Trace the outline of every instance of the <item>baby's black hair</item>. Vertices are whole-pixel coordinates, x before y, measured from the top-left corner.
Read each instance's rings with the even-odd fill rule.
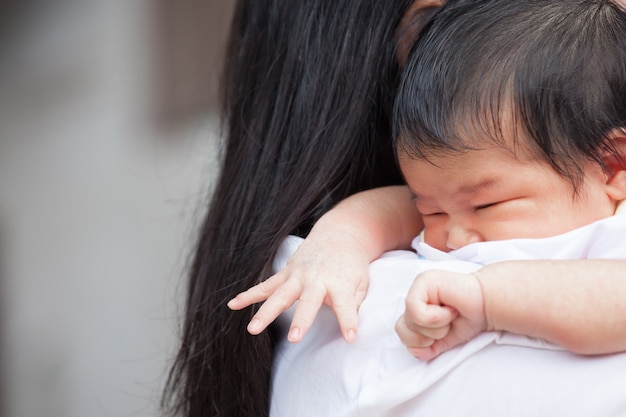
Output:
[[[592,160],[604,167],[603,156],[607,151],[620,160],[620,156],[607,137],[616,129],[623,131],[626,124],[626,13],[608,0],[451,0],[426,24],[408,59],[399,88],[394,107],[394,137],[396,150],[415,158],[427,158],[435,152],[461,152],[491,143],[504,143],[504,120],[512,120],[516,129],[515,146],[530,144],[535,153],[549,162],[556,171],[571,181],[575,188],[583,179],[582,161]],[[524,143],[518,140],[520,132],[524,138]]]

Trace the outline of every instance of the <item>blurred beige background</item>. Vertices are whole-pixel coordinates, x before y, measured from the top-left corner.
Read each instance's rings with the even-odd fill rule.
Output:
[[[140,417],[157,416],[159,396],[170,359],[174,353],[183,291],[183,279],[188,253],[214,177],[218,139],[215,106],[217,78],[233,1],[209,0],[86,0],[82,1],[24,1],[0,8],[0,280],[2,348],[1,415],[9,417]]]

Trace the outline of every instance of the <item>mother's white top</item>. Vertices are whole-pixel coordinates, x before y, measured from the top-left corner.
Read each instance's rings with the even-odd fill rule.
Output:
[[[422,362],[409,354],[394,332],[395,321],[403,313],[405,296],[416,275],[427,269],[447,269],[470,272],[488,263],[510,259],[626,258],[626,215],[617,215],[565,234],[548,239],[523,239],[473,244],[447,254],[436,250],[416,240],[415,246],[424,259],[409,251],[392,251],[371,264],[368,294],[359,311],[359,340],[350,346],[341,338],[336,319],[328,308],[323,308],[310,331],[300,344],[291,344],[283,340],[278,347],[274,363],[271,405],[271,417],[424,416],[470,416],[491,417],[564,416],[573,417],[626,416],[626,353],[591,357],[572,354],[544,341],[504,332],[489,332],[443,354],[430,362]],[[280,268],[301,241],[290,236],[283,244],[276,257],[275,268]],[[293,308],[280,318],[286,325],[290,322]]]

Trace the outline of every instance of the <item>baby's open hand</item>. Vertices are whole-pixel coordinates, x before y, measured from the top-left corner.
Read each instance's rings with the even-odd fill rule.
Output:
[[[259,334],[284,311],[293,305],[299,299],[287,338],[292,342],[299,342],[310,328],[322,304],[330,306],[336,314],[343,337],[348,342],[356,341],[358,324],[357,311],[366,294],[369,276],[369,258],[361,246],[347,235],[334,233],[319,233],[306,239],[288,261],[284,269],[257,285],[239,294],[228,303],[228,307],[234,310],[239,310],[258,302],[265,301],[251,320],[247,329],[252,334]]]
[[[436,270],[424,271],[418,276],[412,285],[407,296],[405,313],[398,319],[395,329],[401,340],[413,355],[423,360],[429,360],[459,344],[466,342],[487,329],[483,297],[479,281],[475,275]]]

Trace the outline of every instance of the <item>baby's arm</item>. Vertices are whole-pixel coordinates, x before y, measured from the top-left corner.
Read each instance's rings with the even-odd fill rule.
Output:
[[[416,357],[428,360],[486,330],[502,330],[544,339],[579,354],[600,354],[626,351],[626,260],[576,260],[572,261],[514,261],[492,264],[472,274],[463,274],[441,271],[428,271],[417,278],[409,292],[405,314],[397,321],[396,330],[402,341]]]
[[[569,261],[512,261],[490,265],[477,272],[485,298],[485,311],[490,329],[505,330],[547,340],[576,353],[585,354],[600,354],[626,351],[626,260],[573,260]]]
[[[356,340],[358,322],[357,310],[365,296],[368,284],[368,264],[387,250],[408,248],[413,237],[417,235],[423,225],[406,186],[392,186],[365,191],[349,197],[320,218],[300,247],[289,260],[284,269],[261,283],[238,295],[227,304],[230,309],[238,310],[258,302],[265,301],[248,325],[248,331],[252,334],[259,334],[281,313],[290,307],[295,301],[299,300],[288,336],[289,341],[298,342],[306,334],[322,304],[330,306],[335,311],[344,339],[349,342]]]

